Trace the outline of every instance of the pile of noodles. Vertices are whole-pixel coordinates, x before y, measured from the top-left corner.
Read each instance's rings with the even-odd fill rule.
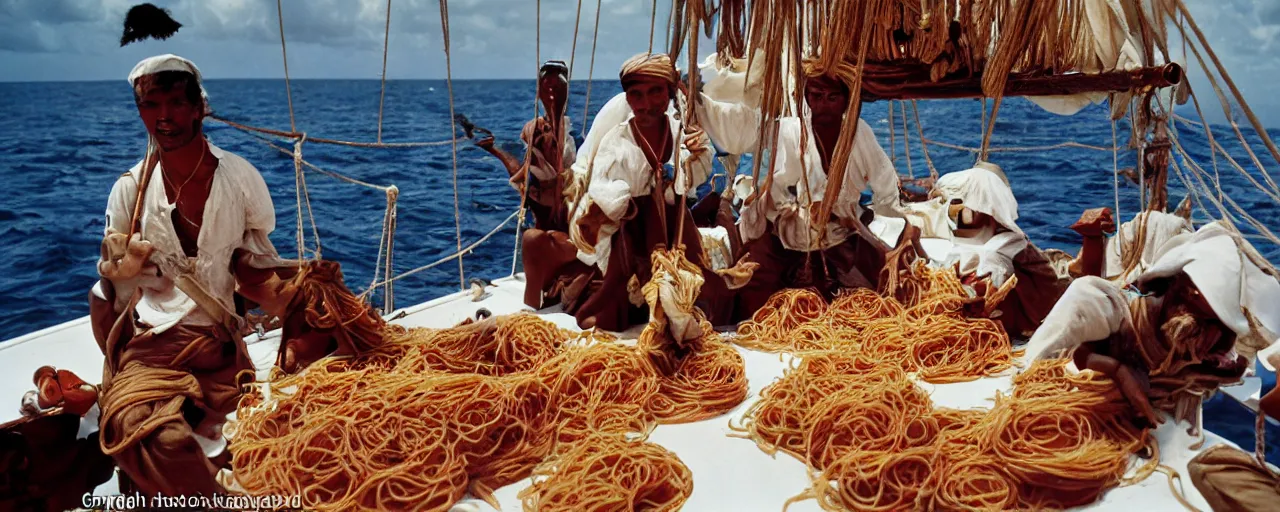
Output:
[[[802,352],[814,350],[855,350],[875,360],[894,364],[928,382],[937,383],[959,382],[999,374],[1012,368],[1013,360],[1009,337],[1001,324],[986,318],[965,318],[964,309],[969,297],[954,272],[917,266],[900,279],[896,296],[883,296],[869,289],[859,289],[839,295],[829,304],[817,292],[807,289],[791,289],[778,292],[751,319],[740,326],[734,342],[751,349],[774,352]]]
[[[736,342],[759,350],[792,352],[797,356],[782,378],[767,386],[733,429],[768,453],[785,452],[813,467],[813,487],[795,499],[814,498],[826,510],[987,510],[1065,508],[1095,502],[1104,491],[1122,482],[1133,454],[1148,445],[1148,434],[1112,381],[1094,372],[1071,374],[1065,368],[1066,360],[1039,362],[1015,378],[1012,396],[998,396],[990,411],[937,408],[911,377],[938,383],[971,380],[1004,372],[1014,364],[1009,339],[999,324],[984,318],[966,318],[965,306],[972,303],[954,272],[916,267],[904,272],[892,297],[861,289],[840,295],[829,303],[812,290],[787,290],[777,293],[740,331]],[[1158,461],[1151,460],[1138,473],[1150,475]]]
[[[825,510],[966,510],[1059,509],[1089,504],[1122,481],[1130,465],[1130,455],[1148,445],[1147,430],[1135,424],[1128,404],[1110,380],[1094,372],[1068,374],[1064,360],[1038,362],[1016,379],[1013,396],[999,396],[990,411],[935,408],[926,393],[913,383],[900,367],[880,366],[858,355],[830,350],[808,353],[779,380],[764,389],[736,429],[768,452],[783,451],[814,467],[812,487],[796,499],[815,498]],[[1139,471],[1148,474],[1154,470],[1154,460]]]
[[[645,437],[656,424],[694,421],[723,414],[745,400],[747,392],[744,363],[738,352],[704,324],[703,350],[683,359],[669,377],[658,374],[643,347],[629,346],[595,335],[568,332],[530,314],[516,314],[439,330],[388,327],[381,347],[356,359],[323,359],[298,375],[274,375],[264,388],[247,392],[228,431],[235,483],[250,495],[301,495],[307,509],[447,510],[467,493],[495,504],[491,491],[534,475],[541,480],[521,498],[546,510],[593,509],[617,502],[612,489],[644,489],[631,497],[640,508],[675,509],[690,495],[692,483],[688,470],[672,453],[634,439]]]

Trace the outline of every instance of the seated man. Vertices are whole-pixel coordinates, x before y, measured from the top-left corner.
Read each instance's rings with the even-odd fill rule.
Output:
[[[1080,369],[1090,369],[1112,375],[1135,409],[1154,424],[1161,421],[1160,411],[1174,415],[1177,421],[1187,420],[1197,430],[1201,399],[1221,384],[1237,382],[1251,364],[1256,353],[1245,349],[1270,346],[1280,329],[1280,280],[1263,272],[1255,261],[1263,261],[1241,236],[1220,224],[1213,223],[1167,244],[1152,266],[1127,289],[1093,275],[1074,280],[1026,346],[1025,362],[1069,355]]]
[[[523,258],[526,280],[524,302],[537,310],[562,300],[575,301],[577,288],[570,286],[575,279],[581,279],[589,269],[576,261],[576,249],[568,237],[568,211],[573,198],[565,193],[571,182],[572,175],[567,172],[576,162],[576,150],[570,132],[571,120],[565,115],[568,99],[568,68],[560,61],[549,61],[540,68],[538,95],[546,114],[527,123],[522,131],[521,138],[528,148],[524,163],[496,146],[491,136],[477,141],[477,145],[500,159],[511,177],[511,184],[522,193],[527,193],[527,207],[533,212],[535,226],[522,234]]]
[[[668,56],[640,54],[625,62],[620,76],[632,117],[607,131],[589,155],[586,193],[572,214],[571,237],[578,249],[578,259],[603,273],[603,281],[575,309],[566,311],[576,316],[580,327],[618,331],[646,320],[640,288],[648,281],[651,267],[650,254],[660,247],[673,248],[679,232],[688,259],[702,269],[706,277],[701,296],[712,302],[728,294],[725,280],[717,276],[704,261],[700,239],[687,206],[678,202],[679,195],[691,193],[706,180],[711,168],[711,155],[706,135],[700,132],[682,133],[680,120],[667,115],[678,88],[678,75]]]
[[[91,328],[105,358],[99,403],[101,446],[122,470],[121,489],[128,495],[133,489],[146,495],[208,495],[225,491],[214,477],[227,458],[221,427],[237,404],[242,386],[255,370],[242,337],[245,309],[256,307],[283,322],[277,365],[291,373],[326,355],[359,355],[382,341],[383,319],[345,287],[337,262],[318,260],[299,262],[280,259],[268,236],[276,224],[272,200],[261,174],[243,158],[219,148],[204,138],[202,120],[209,112],[198,69],[189,61],[171,54],[142,60],[129,75],[136,105],[149,136],[147,156],[115,182],[107,203],[105,235],[97,268],[101,278],[89,294]]]
[[[992,286],[1000,286],[1013,275],[1017,277],[1016,286],[1003,303],[999,319],[1011,336],[1030,336],[1070,283],[1070,278],[1059,274],[1050,261],[1017,226],[1018,208],[1017,201],[1002,170],[993,164],[981,161],[975,168],[943,175],[936,182],[932,194],[937,197],[936,203],[946,207],[937,216],[948,226],[939,234],[938,220],[929,221],[923,231],[937,237],[949,237],[953,245],[946,255],[933,254],[946,265],[958,264],[962,279],[970,283],[989,277]],[[911,217],[915,224],[919,217]]]
[[[236,405],[245,372],[252,375],[233,294],[238,290],[270,313],[283,317],[291,296],[270,268],[284,265],[268,237],[276,224],[271,197],[260,173],[245,160],[206,141],[201,122],[208,112],[199,72],[192,62],[170,54],[142,60],[129,75],[137,107],[150,139],[146,157],[116,181],[108,201],[102,255],[98,268],[101,278],[89,296],[93,330],[105,358],[101,397],[100,431],[105,454],[112,456],[127,478],[121,486],[147,495],[210,494],[224,491],[214,477],[219,468],[207,454],[225,445],[220,428]]]
[[[734,320],[748,319],[776,292],[785,288],[815,286],[830,296],[837,288],[876,287],[890,246],[897,244],[898,232],[887,242],[876,238],[863,222],[864,212],[857,200],[868,185],[873,191],[872,208],[873,214],[889,217],[902,217],[898,195],[898,177],[887,155],[879,145],[870,126],[860,119],[841,188],[823,237],[822,227],[812,225],[828,185],[827,174],[849,103],[847,84],[827,76],[814,76],[805,83],[805,98],[810,115],[805,118],[784,118],[779,121],[773,176],[762,184],[753,203],[749,199],[742,209],[739,228],[748,260],[760,265],[751,282],[740,291]],[[802,134],[802,122],[808,125]]]

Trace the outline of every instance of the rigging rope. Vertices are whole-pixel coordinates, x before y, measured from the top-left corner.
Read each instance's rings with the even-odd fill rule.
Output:
[[[913,179],[915,178],[911,160],[910,149],[909,134],[905,104],[904,102],[901,109],[901,116],[903,128],[904,149],[904,153],[908,170],[908,176]],[[893,125],[893,119],[890,119],[890,124]]]
[[[1119,150],[1118,146],[1117,125],[1116,120],[1112,119],[1110,122],[1111,126],[1112,140],[1113,170],[1113,189],[1115,205],[1115,219],[1122,219],[1121,213],[1119,189],[1120,177],[1118,162],[1118,154]],[[1124,229],[1118,229],[1117,233],[1119,253],[1122,262],[1127,243],[1125,243]]]
[[[913,99],[911,100],[914,119],[923,154],[927,165],[930,171],[930,177],[935,180],[940,176],[933,162],[929,153],[927,144],[919,117],[917,102]]]
[[[1191,16],[1188,9],[1182,0],[1177,0],[1177,7],[1183,14],[1185,20],[1203,47],[1235,98],[1241,109],[1253,126],[1256,132],[1270,151],[1275,161],[1280,162],[1280,152],[1252,110],[1244,100],[1234,82],[1228,74],[1215,53],[1210,47],[1205,37]],[[1249,147],[1232,116],[1224,94],[1218,86],[1213,74],[1209,72],[1193,43],[1191,48],[1205,70],[1210,82],[1223,101],[1227,118],[1233,128],[1262,173],[1268,184],[1276,190],[1280,190]],[[1179,27],[1185,41],[1186,35],[1181,26]]]
[[[393,143],[371,142],[357,142],[315,137],[308,136],[308,142],[352,147],[371,148],[382,148],[387,149],[444,146],[454,143],[457,139],[427,142],[403,142]],[[215,120],[242,131],[266,134],[289,139],[296,139],[302,136],[302,133],[294,131],[284,131],[252,126],[236,122],[215,115],[211,115],[206,118]]]
[[[280,37],[282,49],[283,66],[284,70],[286,86],[286,92],[289,110],[291,131],[297,132],[294,113],[294,109],[292,101],[290,81],[288,69],[288,64],[287,53],[283,23],[282,6],[281,0],[277,0],[277,8]]]
[[[387,0],[386,15],[386,24],[384,34],[384,47],[382,65],[381,87],[377,131],[377,141],[380,145],[382,141],[382,130],[386,83],[386,74],[388,50],[389,38],[389,28],[391,16],[391,0]]]
[[[475,242],[470,244],[454,253],[422,266],[403,273],[384,281],[375,283],[375,285],[361,294],[362,298],[369,294],[372,288],[396,281],[435,267],[441,264],[446,263],[454,259],[458,259],[474,250],[477,247],[487,241],[495,235],[512,220],[516,218],[518,212],[514,212],[482,237]]]
[[[588,126],[589,108],[595,56],[597,47],[601,5],[602,0],[597,0],[595,19],[595,24],[593,30],[592,50],[591,55],[587,80],[587,86],[586,95],[584,100],[583,123],[583,127],[581,133],[586,134],[588,130]]]
[[[889,100],[888,105],[888,113],[887,117],[890,134],[890,159],[892,163],[897,161],[895,136],[894,109],[895,100]]]
[[[1032,146],[1019,146],[987,147],[986,153],[1013,152],[1035,152],[1068,148],[1075,148],[1111,152],[1112,148],[1086,144],[1072,141],[1050,145]],[[927,143],[946,148],[978,154],[982,153],[983,149],[979,147],[966,146],[938,141],[933,139],[924,139]]]
[[[652,7],[651,14],[651,22],[649,34],[649,38],[648,53],[651,54],[653,53],[653,43],[655,30],[656,20],[656,10],[657,0],[651,0]]]
[[[532,163],[534,137],[531,133],[524,159],[524,184],[521,188],[521,200],[517,210],[518,216],[513,245],[510,276],[515,276],[522,237],[523,229],[523,222],[526,216],[528,200],[530,173],[529,167]],[[539,116],[539,102],[541,62],[540,53],[541,31],[541,0],[537,0],[535,9],[535,56],[533,108],[532,122],[536,123]],[[559,143],[558,147],[562,153],[563,143],[558,132],[555,137]],[[559,120],[552,119],[553,126],[557,125]],[[548,111],[548,118],[552,117],[552,113]],[[563,99],[567,105],[568,98]],[[566,94],[568,89],[568,84],[566,84]],[[576,45],[576,31],[574,44]],[[542,165],[549,165],[545,161]]]
[[[574,34],[571,47],[571,53],[569,71],[569,80],[572,80],[575,61],[576,59],[576,48],[578,41],[579,31],[581,16],[582,0],[578,0],[575,19]]]
[[[466,285],[464,268],[461,256],[462,250],[461,227],[459,204],[458,182],[457,141],[455,136],[452,141],[453,187],[456,239],[457,240],[459,277],[460,289],[465,289]],[[450,119],[455,119],[453,87],[451,72],[450,38],[448,16],[448,0],[441,0],[439,4],[440,9],[442,32],[446,62],[447,85],[449,97]]]

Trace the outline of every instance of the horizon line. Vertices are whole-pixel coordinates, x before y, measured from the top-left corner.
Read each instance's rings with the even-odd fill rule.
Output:
[[[109,79],[39,80],[10,80],[0,79],[0,83],[7,84],[71,83],[115,82],[121,80],[117,78]],[[380,82],[381,78],[347,78],[325,77],[309,77],[303,78],[289,77],[289,81],[317,81],[321,80],[340,81],[367,81]],[[203,78],[201,82],[222,81],[274,80],[283,81],[285,77],[221,77],[219,78]],[[535,81],[537,78],[458,78],[454,77],[452,81]],[[437,81],[448,82],[448,78],[443,77],[439,78],[387,78],[386,81]],[[574,79],[570,82],[578,82],[619,81],[619,78],[595,78],[591,79]]]

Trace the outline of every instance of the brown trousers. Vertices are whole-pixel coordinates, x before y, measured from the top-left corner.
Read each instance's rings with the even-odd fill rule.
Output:
[[[683,225],[679,222],[682,205],[662,205],[662,211],[650,195],[632,198],[636,215],[629,220],[624,220],[612,239],[608,270],[598,282],[590,285],[578,307],[565,311],[574,315],[581,327],[586,328],[593,326],[610,331],[622,331],[633,325],[647,322],[647,307],[637,307],[630,302],[627,285],[633,275],[642,286],[650,279],[652,267],[650,255],[657,247],[674,244],[678,230],[683,230],[682,240],[687,258],[702,269],[704,282],[697,305],[705,311],[723,310],[721,304],[729,294],[723,279],[710,270],[704,259],[700,236],[694,222],[693,215],[686,210]],[[658,214],[660,210],[665,216],[665,232],[663,217]]]
[[[1210,448],[1195,457],[1188,465],[1191,481],[1215,512],[1246,512],[1280,509],[1280,477],[1258,463],[1255,457],[1244,452],[1224,445],[1218,445]]]
[[[774,228],[771,222],[764,236],[745,245],[749,261],[760,264],[749,283],[739,291],[733,321],[748,320],[775,293],[787,288],[815,287],[829,299],[842,288],[876,288],[888,248],[864,230],[852,235],[842,243],[823,251],[804,252],[787,249],[773,233]]]
[[[1071,283],[1071,279],[1060,277],[1049,257],[1034,245],[1028,243],[1028,247],[1014,257],[1014,275],[1019,279],[1013,290],[998,308],[1003,313],[999,318],[1008,333],[1013,336],[1027,338],[1037,329]]]
[[[211,494],[225,491],[215,479],[218,468],[205,454],[193,436],[194,429],[206,417],[221,418],[234,410],[239,397],[242,371],[251,379],[253,367],[243,342],[221,328],[176,326],[158,334],[130,321],[132,308],[112,326],[111,302],[90,296],[95,335],[105,356],[101,396],[100,441],[103,453],[112,456],[133,487],[144,495]]]

